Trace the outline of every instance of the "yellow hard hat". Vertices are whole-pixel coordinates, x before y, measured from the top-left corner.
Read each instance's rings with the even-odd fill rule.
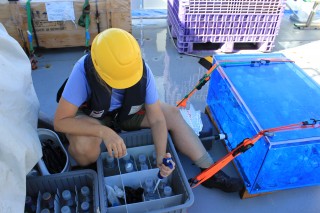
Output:
[[[116,28],[111,28],[102,32],[95,37],[92,43],[91,50],[91,54],[93,63],[96,70],[101,79],[107,83],[111,87],[117,89],[123,89],[128,88],[134,85],[141,79],[143,72],[143,65],[140,48],[135,38],[131,34],[124,30]]]

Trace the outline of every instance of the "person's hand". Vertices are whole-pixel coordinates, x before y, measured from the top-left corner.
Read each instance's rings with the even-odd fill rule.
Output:
[[[104,143],[110,156],[114,156],[115,158],[119,158],[125,155],[127,151],[126,152],[126,147],[124,142],[122,138],[116,133],[113,131],[111,131],[107,138],[103,138]]]
[[[168,176],[172,173],[175,168],[175,164],[171,159],[172,168],[170,168],[162,163],[161,163],[159,167],[160,171],[160,175],[163,177],[167,177]],[[166,153],[163,158],[171,158],[171,154],[170,153]]]

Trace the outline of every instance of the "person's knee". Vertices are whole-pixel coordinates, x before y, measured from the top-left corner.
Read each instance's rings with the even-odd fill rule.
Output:
[[[183,119],[179,110],[178,107],[172,106],[173,105],[164,104],[162,107],[166,121],[167,126],[168,130],[172,130],[176,127],[178,123],[181,123],[180,120]]]
[[[69,148],[71,152],[71,154],[76,155],[72,157],[86,159],[87,162],[88,160],[88,164],[91,163],[95,162],[98,158],[101,152],[100,147],[101,140],[97,138],[92,139],[94,140],[87,140],[89,139],[84,140],[80,140],[71,144]]]
[[[180,113],[179,108],[171,105],[166,104],[165,106],[164,104],[164,110],[165,114],[171,118],[172,117],[180,116]]]

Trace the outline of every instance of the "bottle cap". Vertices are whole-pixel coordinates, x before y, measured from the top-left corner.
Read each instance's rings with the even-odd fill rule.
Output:
[[[84,196],[89,196],[90,192],[90,191],[89,187],[85,186],[84,185],[81,189],[81,194]]]
[[[125,167],[126,172],[132,172],[133,170],[133,164],[131,163],[127,163],[126,162]]]
[[[172,188],[169,186],[165,186],[164,189],[164,195],[167,196],[171,196],[172,192]]]
[[[42,199],[47,201],[48,200],[51,198],[51,194],[49,192],[45,192],[44,194],[43,192]]]
[[[140,163],[142,163],[146,162],[146,155],[142,154],[141,153],[138,157]]]
[[[62,192],[62,196],[64,200],[68,200],[71,199],[71,192],[69,190],[65,190]]]
[[[109,156],[109,154],[107,154],[106,159],[106,160],[108,163],[112,163],[114,161],[114,157],[113,156]]]
[[[88,211],[90,207],[90,204],[89,203],[85,201],[86,202],[82,202],[81,205],[81,210],[84,211]]]
[[[130,159],[130,154],[127,152],[122,158],[126,161]]]
[[[44,209],[42,209],[40,213],[50,213],[50,210],[46,208]]]
[[[69,206],[63,206],[61,209],[61,213],[71,213],[71,210]]]

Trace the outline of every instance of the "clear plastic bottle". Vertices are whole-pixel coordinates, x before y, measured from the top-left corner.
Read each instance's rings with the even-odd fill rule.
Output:
[[[105,176],[109,176],[118,175],[119,173],[118,165],[116,159],[112,156],[111,156],[108,154],[107,154],[105,159],[104,170]]]
[[[121,189],[116,185],[114,185],[113,188],[117,197],[120,198],[124,198],[124,191]]]
[[[90,211],[90,204],[89,203],[85,201],[86,202],[82,202],[80,206],[80,212],[83,213],[89,213]]]
[[[25,212],[29,213],[37,211],[36,210],[36,205],[34,201],[31,196],[26,196],[25,201]]]
[[[85,201],[90,203],[91,201],[91,194],[90,190],[88,186],[83,186],[82,188],[81,186],[80,193],[80,202],[85,202]]]
[[[108,153],[106,156],[106,167],[109,168],[114,168],[115,166],[115,161],[114,157],[109,155]]]
[[[172,196],[172,188],[169,186],[165,186],[163,190],[163,194],[162,195],[163,197],[167,197]]]
[[[157,158],[156,151],[153,151],[152,153],[152,157],[150,158],[152,158],[151,162],[152,164],[152,168],[157,168]]]
[[[54,200],[51,194],[52,193],[46,192],[45,191],[42,195],[42,200],[41,205],[42,209],[45,209],[46,208],[50,210],[54,208]]]
[[[154,181],[151,177],[147,177],[145,180],[144,185],[144,193],[145,199],[146,201],[158,199],[159,197],[157,193],[157,189],[154,193],[154,188],[155,186]]]
[[[128,153],[126,155],[119,159],[120,165],[121,173],[126,173],[134,171],[136,171],[134,160],[132,156]]]
[[[158,187],[159,192],[160,194],[163,193],[164,187],[168,185],[168,178],[164,177],[166,178],[160,179],[160,181]]]
[[[69,206],[70,207],[75,206],[75,200],[74,196],[71,192],[70,190],[64,190],[62,193],[62,201],[63,205]]]
[[[149,169],[147,163],[147,158],[145,154],[139,154],[138,157],[139,164],[140,170],[147,170]]]
[[[107,194],[107,198],[109,204],[111,204],[109,205],[113,207],[121,205],[120,204],[120,202],[116,195],[115,191],[114,190],[111,186],[107,185],[105,185],[106,186]]]
[[[131,162],[127,162],[125,165],[125,172],[128,173],[135,171],[134,170],[134,166]]]

